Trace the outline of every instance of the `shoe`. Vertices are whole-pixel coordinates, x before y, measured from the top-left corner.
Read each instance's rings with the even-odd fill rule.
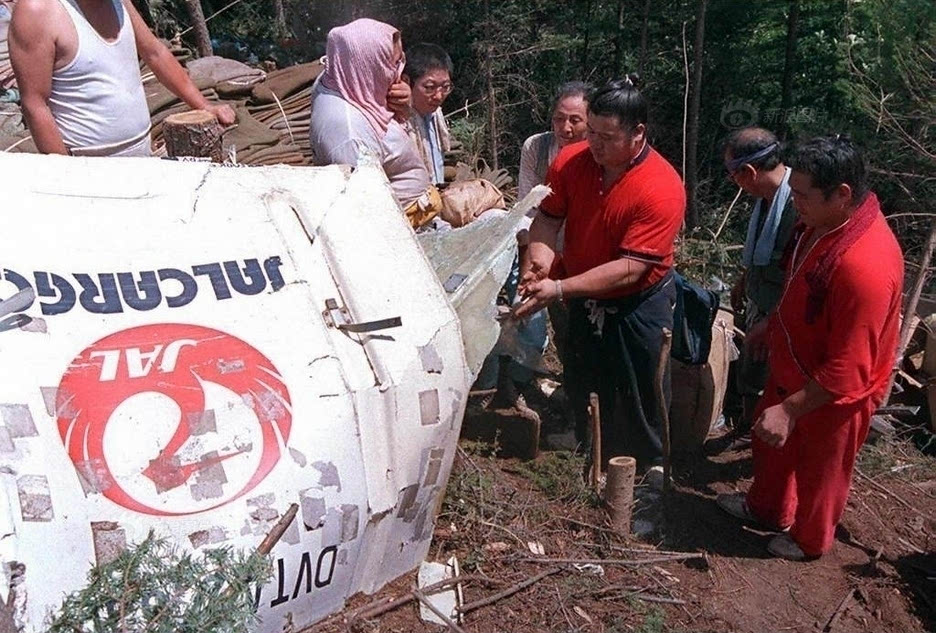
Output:
[[[786,532],[790,527],[782,528],[766,524],[753,514],[748,507],[746,500],[746,493],[719,494],[716,499],[716,504],[724,511],[736,518],[760,528],[771,531]]]
[[[644,475],[642,482],[643,484],[648,486],[652,491],[660,492],[663,490],[664,478],[664,471],[662,466],[656,465],[649,468]]]
[[[759,523],[758,519],[752,514],[747,505],[745,493],[731,493],[729,494],[719,494],[716,499],[717,506],[732,516],[746,522]]]
[[[780,534],[771,539],[767,547],[769,553],[780,558],[796,562],[810,560],[817,558],[817,556],[807,556],[804,552],[789,534]]]

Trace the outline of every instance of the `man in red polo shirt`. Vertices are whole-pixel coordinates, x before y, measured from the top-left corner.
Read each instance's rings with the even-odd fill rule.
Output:
[[[768,327],[768,381],[756,414],[753,440],[754,482],[748,494],[720,495],[717,503],[732,515],[779,530],[790,530],[771,539],[767,549],[774,555],[796,561],[820,556],[832,546],[835,529],[847,501],[855,458],[868,433],[870,418],[882,399],[895,359],[903,284],[903,260],[901,250],[880,209],[876,195],[866,187],[864,159],[848,139],[831,137],[811,140],[794,148],[787,163],[792,169],[789,181],[795,206],[804,227],[789,262],[785,291]]]
[[[525,300],[514,313],[520,319],[557,300],[569,303],[569,355],[564,373],[580,440],[585,438],[588,392],[597,391],[601,402],[602,462],[615,455],[634,455],[641,470],[651,470],[651,484],[662,484],[661,420],[653,383],[661,348],[663,328],[672,329],[676,289],[672,271],[675,238],[683,222],[686,200],[684,188],[675,169],[647,143],[647,102],[629,79],[610,83],[589,95],[587,140],[564,148],[550,167],[546,180],[553,193],[543,202],[530,230],[530,244],[521,267],[521,292]],[[554,246],[562,222],[566,221],[564,254],[558,263]],[[664,393],[669,404],[669,374],[667,369]]]

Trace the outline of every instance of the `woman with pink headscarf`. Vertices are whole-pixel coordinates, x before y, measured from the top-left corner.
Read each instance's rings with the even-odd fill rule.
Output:
[[[424,225],[435,215],[431,210],[439,194],[430,184],[429,175],[417,149],[392,110],[394,97],[400,98],[399,87],[404,61],[400,32],[390,25],[369,19],[360,19],[331,30],[328,35],[326,69],[313,88],[310,133],[311,148],[317,165],[342,164],[356,165],[363,154],[369,153],[382,165],[397,201],[416,226]]]

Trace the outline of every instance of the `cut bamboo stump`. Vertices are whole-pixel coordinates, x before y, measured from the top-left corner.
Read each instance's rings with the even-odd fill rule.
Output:
[[[612,528],[623,536],[628,536],[630,531],[633,502],[633,493],[636,468],[636,459],[628,456],[619,456],[609,459],[607,474],[607,484],[605,490],[605,502],[609,511]]]
[[[222,138],[223,128],[214,115],[204,110],[195,110],[171,115],[166,118],[163,125],[163,133],[166,143],[166,149],[169,157],[187,157],[210,158],[212,162],[223,163]]]

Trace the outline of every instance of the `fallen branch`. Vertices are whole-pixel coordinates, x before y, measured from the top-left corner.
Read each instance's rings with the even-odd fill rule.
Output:
[[[349,629],[360,619],[372,619],[410,603],[417,599],[412,591],[402,596],[388,602],[377,600],[362,606],[350,615],[346,622]],[[426,595],[441,591],[452,585],[472,581],[478,581],[490,585],[499,583],[480,575],[463,575],[452,577],[422,588],[421,592]]]
[[[562,572],[562,568],[554,568],[531,577],[511,587],[486,598],[475,601],[461,606],[457,610],[462,614],[467,613],[483,607],[488,606],[513,595],[549,576]]]
[[[661,550],[649,548],[631,548],[612,545],[604,545],[596,543],[580,542],[576,542],[575,544],[587,547],[606,548],[615,551],[627,553],[648,554],[659,555],[663,556],[670,555],[680,556],[681,555],[687,554],[687,552],[682,552],[666,550]]]
[[[524,562],[530,562],[542,564],[588,564],[611,565],[636,566],[644,565],[696,559],[705,559],[705,554],[697,553],[682,553],[675,555],[649,558],[645,559],[611,559],[589,558],[582,559],[562,558],[524,558]]]
[[[292,503],[282,517],[278,521],[257,548],[258,553],[265,556],[269,554],[272,549],[280,540],[296,516],[299,507],[297,503]]]
[[[891,497],[908,509],[920,515],[925,519],[931,519],[931,517],[924,513],[902,497],[893,492],[888,488],[863,473],[856,466],[855,473],[870,483],[881,492]]]
[[[829,633],[847,608],[849,607],[854,598],[856,590],[853,586],[842,599],[837,607],[830,617],[825,625],[822,629],[823,633]]]
[[[448,626],[449,630],[455,633],[465,633],[465,631],[428,600],[424,593],[417,588],[413,588],[412,593],[419,602],[425,606],[443,621]]]
[[[680,599],[642,594],[633,594],[633,597],[639,600],[648,602],[678,605],[686,605],[685,601]]]

